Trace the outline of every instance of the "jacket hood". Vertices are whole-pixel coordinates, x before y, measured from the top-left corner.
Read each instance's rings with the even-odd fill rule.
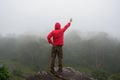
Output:
[[[61,29],[61,25],[58,21],[55,25],[55,30],[57,30]]]

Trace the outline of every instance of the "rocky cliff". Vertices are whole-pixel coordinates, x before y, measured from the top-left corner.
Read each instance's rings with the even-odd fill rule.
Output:
[[[96,80],[86,75],[81,73],[82,72],[77,71],[72,68],[68,67],[64,67],[66,68],[63,68],[63,72],[58,75],[55,75],[49,72],[41,71],[34,75],[29,77],[27,80]],[[57,70],[57,68],[54,69]]]

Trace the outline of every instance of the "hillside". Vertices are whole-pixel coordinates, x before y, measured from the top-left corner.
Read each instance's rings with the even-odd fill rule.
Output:
[[[119,75],[120,71],[120,63],[119,65],[120,57],[120,41],[110,36],[106,33],[102,33],[94,34],[93,36],[83,37],[77,33],[74,32],[74,34],[72,33],[66,35],[65,38],[65,44],[63,47],[63,65],[71,67],[81,72],[82,73],[84,73],[92,75],[97,78],[101,78],[97,80],[107,80],[107,78],[112,78],[110,77],[115,75],[115,76]],[[49,71],[50,57],[51,49],[51,45],[48,44],[46,39],[39,36],[31,35],[19,35],[17,36],[0,36],[0,65],[6,65],[9,69],[11,71],[13,80],[25,80],[23,74],[31,75],[39,71]],[[99,71],[94,73],[96,74],[90,74],[96,70],[98,70]],[[104,79],[100,79],[103,78],[104,76]]]

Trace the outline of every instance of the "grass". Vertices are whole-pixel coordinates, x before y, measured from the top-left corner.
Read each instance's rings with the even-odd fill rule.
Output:
[[[13,76],[12,79],[13,80],[25,80],[27,79],[23,78],[17,76]]]

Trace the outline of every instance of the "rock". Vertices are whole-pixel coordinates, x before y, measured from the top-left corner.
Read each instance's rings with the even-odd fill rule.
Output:
[[[64,69],[63,67],[63,72],[59,74],[61,76],[65,78],[66,79],[61,79],[55,76],[49,72],[41,71],[34,75],[29,77],[27,80],[95,80],[92,78],[88,77],[88,76],[83,74],[78,71],[74,70],[74,69],[69,67],[65,67]],[[57,68],[55,68],[55,71],[57,71]]]

